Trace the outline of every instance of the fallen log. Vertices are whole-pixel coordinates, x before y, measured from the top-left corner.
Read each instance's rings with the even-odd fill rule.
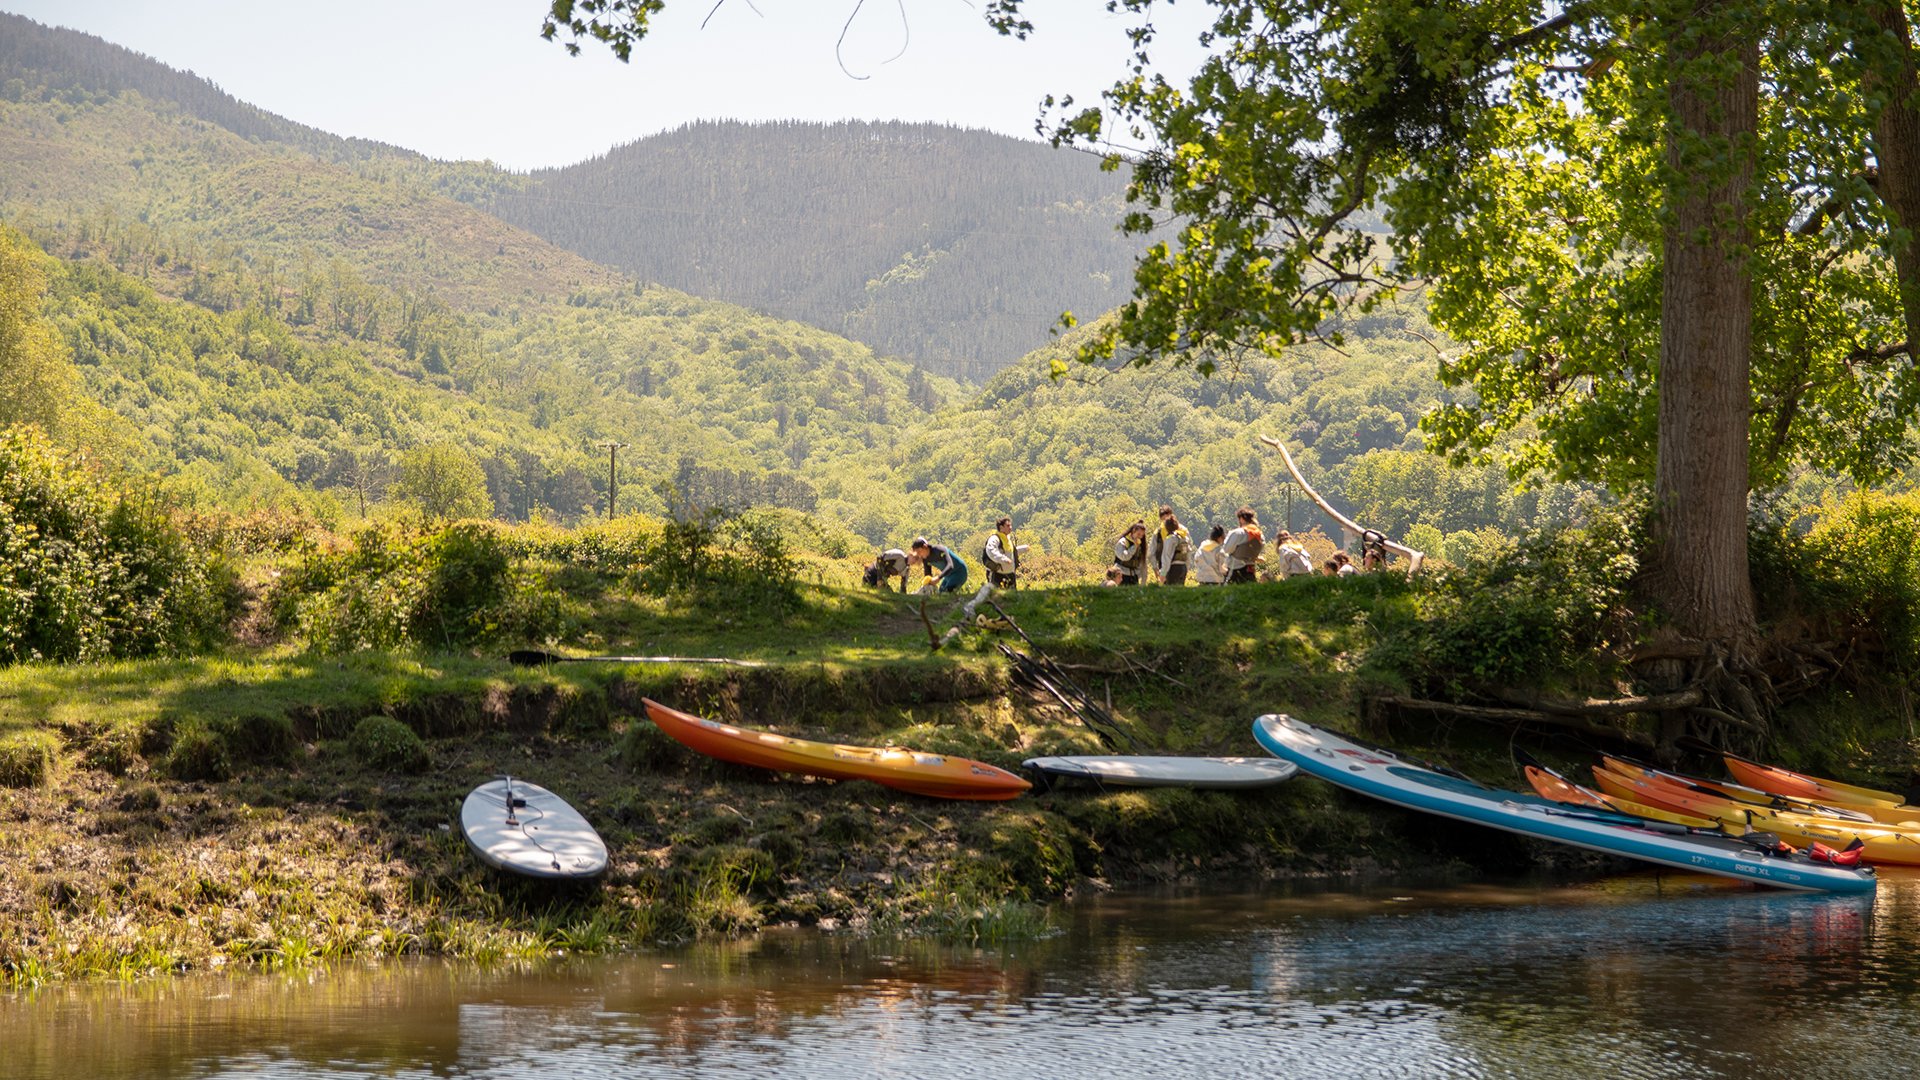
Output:
[[[1477,706],[1394,695],[1382,695],[1368,699],[1371,705],[1432,712],[1498,723],[1513,724],[1524,723],[1545,726],[1634,747],[1643,751],[1651,751],[1656,747],[1654,741],[1646,736],[1608,725],[1589,722],[1573,716],[1530,709]]]

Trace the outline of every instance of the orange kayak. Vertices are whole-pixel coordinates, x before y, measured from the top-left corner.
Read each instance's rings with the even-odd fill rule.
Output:
[[[1821,802],[1837,803],[1849,808],[1863,810],[1884,821],[1883,812],[1905,815],[1896,820],[1920,820],[1920,806],[1906,806],[1901,796],[1893,793],[1810,776],[1728,755],[1724,759],[1729,772],[1743,784],[1773,793]]]
[[[1849,821],[1820,815],[1773,809],[1681,790],[1637,775],[1625,775],[1597,765],[1594,769],[1596,784],[1623,808],[1628,798],[1637,798],[1653,806],[1717,820],[1728,831],[1754,829],[1771,833],[1789,843],[1804,847],[1817,842],[1842,850],[1857,842],[1863,848],[1862,857],[1870,863],[1920,865],[1920,831],[1869,822]]]
[[[1722,827],[1719,821],[1703,815],[1681,813],[1618,797],[1610,798],[1549,771],[1528,764],[1523,770],[1531,786],[1543,797],[1562,804],[1607,810],[1647,819],[1692,827],[1717,830]]]
[[[1602,755],[1602,765],[1617,775],[1635,777],[1699,798],[1712,799],[1724,798],[1733,802],[1774,810],[1841,819],[1866,824],[1880,820],[1858,807],[1841,804],[1828,805],[1797,797],[1779,794],[1743,785],[1674,773],[1639,763]]]
[[[1594,766],[1592,771],[1598,788],[1610,797],[1630,800],[1672,812],[1744,824],[1748,819],[1746,812],[1749,808],[1732,800],[1688,792],[1641,777],[1614,772],[1603,766]]]
[[[780,771],[833,779],[863,779],[908,792],[942,798],[973,800],[1007,800],[1030,789],[1030,782],[1008,771],[978,761],[893,747],[878,748],[834,744],[795,738],[766,731],[736,727],[687,714],[643,698],[646,714],[660,729],[689,748],[721,760]]]

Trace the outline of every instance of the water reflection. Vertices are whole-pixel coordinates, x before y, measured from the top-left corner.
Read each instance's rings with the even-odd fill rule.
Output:
[[[1100,1074],[1527,1076],[1899,1075],[1920,1048],[1920,877],[1890,874],[1874,900],[1778,895],[1681,876],[1635,876],[1568,888],[1537,886],[1283,888],[1248,894],[1108,896],[1071,908],[1060,936],[1008,949],[977,950],[798,933],[607,960],[482,969],[434,962],[351,967],[296,977],[185,978],[132,986],[74,985],[0,1000],[0,1077],[420,1076],[650,1076]]]

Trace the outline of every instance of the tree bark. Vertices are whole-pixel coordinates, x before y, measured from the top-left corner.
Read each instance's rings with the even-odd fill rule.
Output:
[[[1735,655],[1744,655],[1755,636],[1754,602],[1747,553],[1749,383],[1753,303],[1745,256],[1758,112],[1758,48],[1754,28],[1740,26],[1728,0],[1696,0],[1690,17],[1704,33],[1674,35],[1682,42],[1669,57],[1668,220],[1664,237],[1658,425],[1655,478],[1658,524],[1652,580],[1656,599],[1681,633],[1726,644]]]
[[[1913,235],[1920,231],[1920,109],[1916,109],[1916,94],[1920,94],[1920,71],[1916,67],[1910,24],[1901,0],[1873,0],[1874,21],[1890,40],[1884,42],[1891,64],[1875,68],[1872,77],[1886,92],[1886,102],[1874,123],[1874,153],[1880,177],[1875,189],[1889,212],[1894,238],[1892,248],[1909,344],[1920,341],[1920,236]],[[1878,49],[1867,52],[1869,56],[1881,54]],[[1909,234],[1901,242],[1899,231]]]

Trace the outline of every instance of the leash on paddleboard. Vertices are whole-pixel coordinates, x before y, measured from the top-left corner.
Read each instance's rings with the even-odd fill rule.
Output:
[[[554,871],[561,872],[565,869],[560,862],[558,853],[546,845],[529,830],[530,825],[536,828],[538,822],[546,816],[544,811],[531,805],[527,800],[515,796],[513,792],[513,778],[507,774],[501,774],[497,777],[505,783],[506,818],[504,824],[509,828],[518,829],[528,842],[546,854]],[[532,817],[531,823],[521,820],[515,812],[520,809],[530,810]]]

